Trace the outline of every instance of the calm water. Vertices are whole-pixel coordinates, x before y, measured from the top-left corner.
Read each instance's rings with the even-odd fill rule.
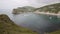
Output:
[[[27,27],[35,31],[42,32],[49,32],[56,31],[54,30],[60,29],[60,19],[58,18],[56,17],[58,16],[46,15],[40,15],[42,14],[39,15],[31,13],[27,13],[27,14],[13,15],[14,17],[14,22],[17,22],[15,23],[21,26],[26,27]]]
[[[56,17],[58,16],[46,15],[41,15],[43,14],[38,15],[33,13],[29,13],[16,15],[12,15],[11,13],[7,12],[0,12],[0,14],[3,13],[7,14],[10,18],[12,20],[18,25],[29,28],[40,33],[41,31],[41,33],[46,32],[50,32],[54,31],[58,29],[60,29],[60,18]]]

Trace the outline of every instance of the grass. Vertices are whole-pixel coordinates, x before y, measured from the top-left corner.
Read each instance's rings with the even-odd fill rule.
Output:
[[[55,31],[48,34],[60,34],[60,30]]]
[[[33,32],[33,31],[23,27],[19,26],[15,25],[17,24],[14,24],[13,20],[12,22],[7,15],[2,14],[1,16],[0,14],[0,34],[39,34],[37,32]]]

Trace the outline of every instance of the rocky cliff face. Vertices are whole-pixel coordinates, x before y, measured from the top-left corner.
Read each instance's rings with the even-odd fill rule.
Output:
[[[0,34],[37,34],[37,33],[30,30],[26,28],[20,27],[22,26],[16,26],[18,25],[14,24],[14,22],[10,20],[8,16],[4,14],[1,14],[0,17]]]

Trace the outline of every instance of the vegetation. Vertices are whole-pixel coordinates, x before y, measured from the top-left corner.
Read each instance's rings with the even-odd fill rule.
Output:
[[[57,4],[53,4],[42,7],[36,9],[35,11],[38,10],[42,12],[45,12],[56,13],[60,12],[60,3],[55,3]]]
[[[16,26],[18,25],[14,24],[15,23],[11,21],[7,15],[1,14],[0,17],[0,34],[37,34],[37,32],[34,32],[26,28],[20,27],[22,26]]]
[[[60,30],[56,31],[49,33],[50,34],[60,34]]]
[[[15,9],[14,8],[12,13],[14,14],[18,14],[30,12],[33,12],[37,10],[41,12],[46,12],[55,13],[59,13],[60,11],[60,3],[55,3],[57,4],[53,4],[45,6],[38,8],[31,7],[29,6],[19,7]]]
[[[17,14],[24,13],[37,11],[37,10],[41,12],[46,12],[55,13],[59,13],[60,11],[60,3],[55,3],[57,4],[53,4],[42,7],[38,8],[31,7],[29,6],[19,7],[15,9],[13,9],[13,14]],[[58,25],[60,28],[60,24],[59,19],[55,20],[57,18],[52,18],[54,19],[50,20],[52,24],[53,22],[54,25]],[[60,30],[56,31],[49,33],[50,34],[60,34]],[[55,30],[54,27],[53,25],[53,30]],[[49,28],[46,30],[50,29],[52,28]],[[58,21],[57,23],[55,22]],[[56,26],[55,28],[57,28]]]
[[[12,13],[14,14],[18,14],[30,12],[32,12],[36,9],[34,7],[26,6],[22,7],[19,7],[15,9],[14,8]]]

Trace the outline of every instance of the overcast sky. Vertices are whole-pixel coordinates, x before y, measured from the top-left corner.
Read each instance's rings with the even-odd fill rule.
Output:
[[[24,6],[28,6],[39,7],[49,4],[55,3],[59,3],[60,1],[60,0],[0,0],[0,9],[12,9],[18,7]]]

